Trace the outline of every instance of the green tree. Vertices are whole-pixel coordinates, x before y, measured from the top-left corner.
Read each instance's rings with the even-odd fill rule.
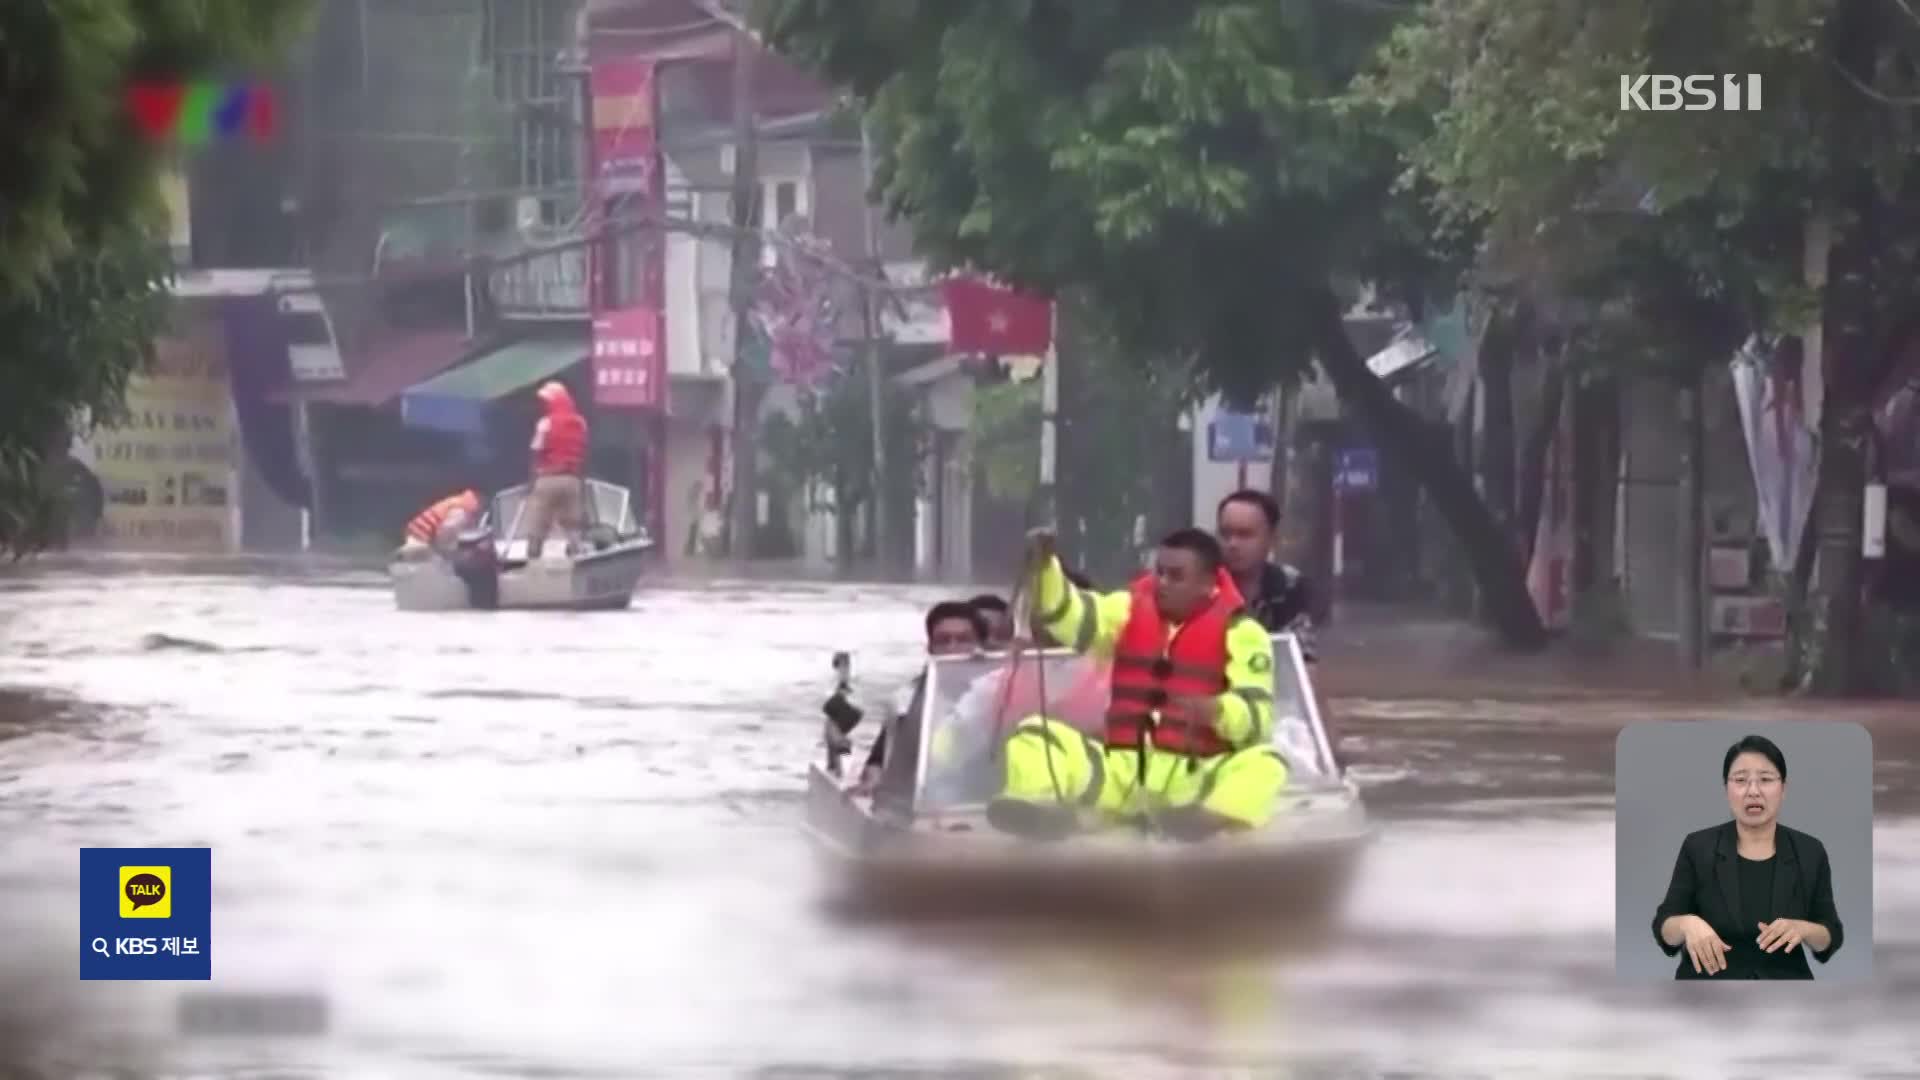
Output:
[[[854,526],[862,509],[873,507],[875,494],[870,397],[864,374],[856,364],[837,369],[819,386],[801,393],[796,417],[776,413],[763,424],[762,436],[774,486],[790,494],[808,493],[816,483],[831,491],[842,563],[847,565],[859,550],[875,557],[873,531],[856,538]],[[889,383],[884,404],[887,472],[879,505],[894,516],[896,537],[909,527],[924,453],[924,428],[916,419],[910,394]]]
[[[61,453],[76,416],[109,421],[122,409],[127,378],[138,368],[167,319],[164,211],[157,184],[166,153],[138,136],[125,105],[127,86],[141,79],[174,80],[257,69],[305,25],[306,0],[47,0],[0,5],[0,36],[5,55],[0,87],[8,104],[0,128],[7,164],[0,172],[0,384],[8,388],[0,398],[0,551],[22,554],[57,538],[59,493],[47,463]]]
[[[912,0],[875,5],[816,0],[759,0],[754,15],[777,49],[842,83],[868,104],[879,156],[877,182],[892,212],[911,220],[920,246],[940,263],[981,267],[1048,294],[1084,287],[1137,359],[1191,358],[1208,382],[1242,405],[1318,365],[1393,461],[1417,478],[1463,545],[1495,625],[1515,645],[1537,645],[1544,637],[1514,550],[1458,463],[1368,369],[1345,333],[1340,284],[1368,279],[1416,302],[1442,281],[1420,200],[1395,193],[1399,165],[1391,115],[1353,102],[1349,90],[1404,11],[1394,4],[1211,0],[1042,0],[968,5]]]
[[[1024,502],[1033,499],[1039,488],[1041,430],[1043,421],[1041,383],[1035,379],[1018,382],[1009,381],[975,388],[970,428],[986,493],[995,499]]]
[[[1794,332],[1818,324],[1825,381],[1819,515],[1827,632],[1816,681],[1842,692],[1864,686],[1859,505],[1871,432],[1870,406],[1915,334],[1914,303],[1920,299],[1920,183],[1912,118],[1919,20],[1910,6],[1878,0],[1776,0],[1755,4],[1645,0],[1597,7],[1563,1],[1517,7],[1492,0],[1430,5],[1395,37],[1381,82],[1391,99],[1434,119],[1410,152],[1418,173],[1449,217],[1552,232],[1624,184],[1645,197],[1648,228],[1631,230],[1640,251],[1617,245],[1615,285],[1639,280],[1644,301],[1691,292],[1731,303],[1748,329]],[[1619,78],[1673,71],[1754,72],[1764,77],[1764,106],[1756,111],[1649,112],[1620,110]],[[1700,345],[1668,339],[1667,350],[1701,362]]]
[[[1193,402],[1195,381],[1188,365],[1136,356],[1098,308],[1076,291],[1061,298],[1059,474],[1072,480],[1061,493],[1062,525],[1073,537],[1081,568],[1103,581],[1126,582],[1139,567],[1140,553],[1135,536],[1136,522],[1145,519],[1149,543],[1174,525],[1185,524],[1191,508],[1180,504],[1177,520],[1168,520],[1171,493],[1185,490],[1183,485],[1169,483],[1169,475],[1191,467],[1178,426],[1182,411]]]

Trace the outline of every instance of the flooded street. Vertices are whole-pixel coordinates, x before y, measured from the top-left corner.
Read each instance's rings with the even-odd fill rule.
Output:
[[[853,650],[863,694],[873,700],[912,672],[927,589],[734,583],[653,586],[621,615],[398,614],[378,574],[310,578],[100,573],[63,569],[0,579],[0,805],[5,937],[15,1048],[89,1065],[241,1075],[261,1065],[344,1076],[945,1076],[1052,1067],[1061,1075],[1514,1076],[1916,1075],[1915,1004],[1920,998],[1920,787],[1909,770],[1920,749],[1912,705],[1859,713],[1876,735],[1875,987],[1620,987],[1613,979],[1612,752],[1621,722],[1658,716],[1803,717],[1803,703],[1624,707],[1599,701],[1333,701],[1347,756],[1383,825],[1342,937],[1311,958],[1207,957],[1148,941],[1009,943],[832,922],[815,904],[815,870],[795,825],[834,649]],[[334,1010],[328,1039],[259,1045],[175,1039],[172,1006],[183,985],[76,982],[76,847],[210,844],[214,858],[215,987],[324,992]]]

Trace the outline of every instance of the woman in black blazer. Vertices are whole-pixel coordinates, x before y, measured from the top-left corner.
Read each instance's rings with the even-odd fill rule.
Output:
[[[1652,918],[1654,936],[1668,956],[1682,954],[1675,979],[1813,979],[1806,952],[1824,963],[1841,947],[1844,932],[1832,897],[1831,872],[1826,850],[1817,838],[1777,823],[1786,785],[1786,761],[1776,745],[1761,736],[1747,736],[1729,748],[1723,761],[1723,779],[1734,820],[1689,834],[1683,842],[1666,896]]]

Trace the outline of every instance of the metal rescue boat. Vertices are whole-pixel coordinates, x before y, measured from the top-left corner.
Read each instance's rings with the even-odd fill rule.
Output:
[[[1372,830],[1357,786],[1337,763],[1299,643],[1287,634],[1275,636],[1275,745],[1289,763],[1290,779],[1272,823],[1260,831],[1187,842],[1160,837],[1150,828],[1117,825],[1049,843],[1008,836],[986,824],[984,809],[1002,776],[1000,745],[1019,717],[1002,717],[992,689],[1010,668],[1044,664],[1044,698],[1051,714],[1063,695],[1090,671],[1092,661],[1066,651],[937,658],[930,663],[917,731],[896,731],[875,797],[855,797],[817,763],[810,770],[805,829],[829,871],[831,898],[838,906],[893,914],[974,916],[1059,914],[1082,920],[1101,914],[1129,918],[1163,915],[1218,924],[1229,919],[1326,921],[1336,915]]]
[[[587,525],[570,551],[564,530],[553,528],[539,560],[528,560],[524,523],[528,485],[518,485],[495,494],[478,529],[460,538],[459,565],[435,551],[396,554],[389,567],[396,604],[401,610],[428,611],[479,609],[615,610],[628,607],[654,541],[634,516],[628,489],[588,478],[585,511]]]

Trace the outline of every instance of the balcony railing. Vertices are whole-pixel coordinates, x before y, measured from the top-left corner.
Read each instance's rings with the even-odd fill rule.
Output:
[[[488,281],[489,294],[498,313],[503,318],[521,320],[570,320],[586,318],[589,314],[588,271],[588,248],[583,245],[544,253],[514,261],[491,272]],[[574,236],[554,235],[541,238],[540,246],[563,243],[581,236],[577,232]]]

